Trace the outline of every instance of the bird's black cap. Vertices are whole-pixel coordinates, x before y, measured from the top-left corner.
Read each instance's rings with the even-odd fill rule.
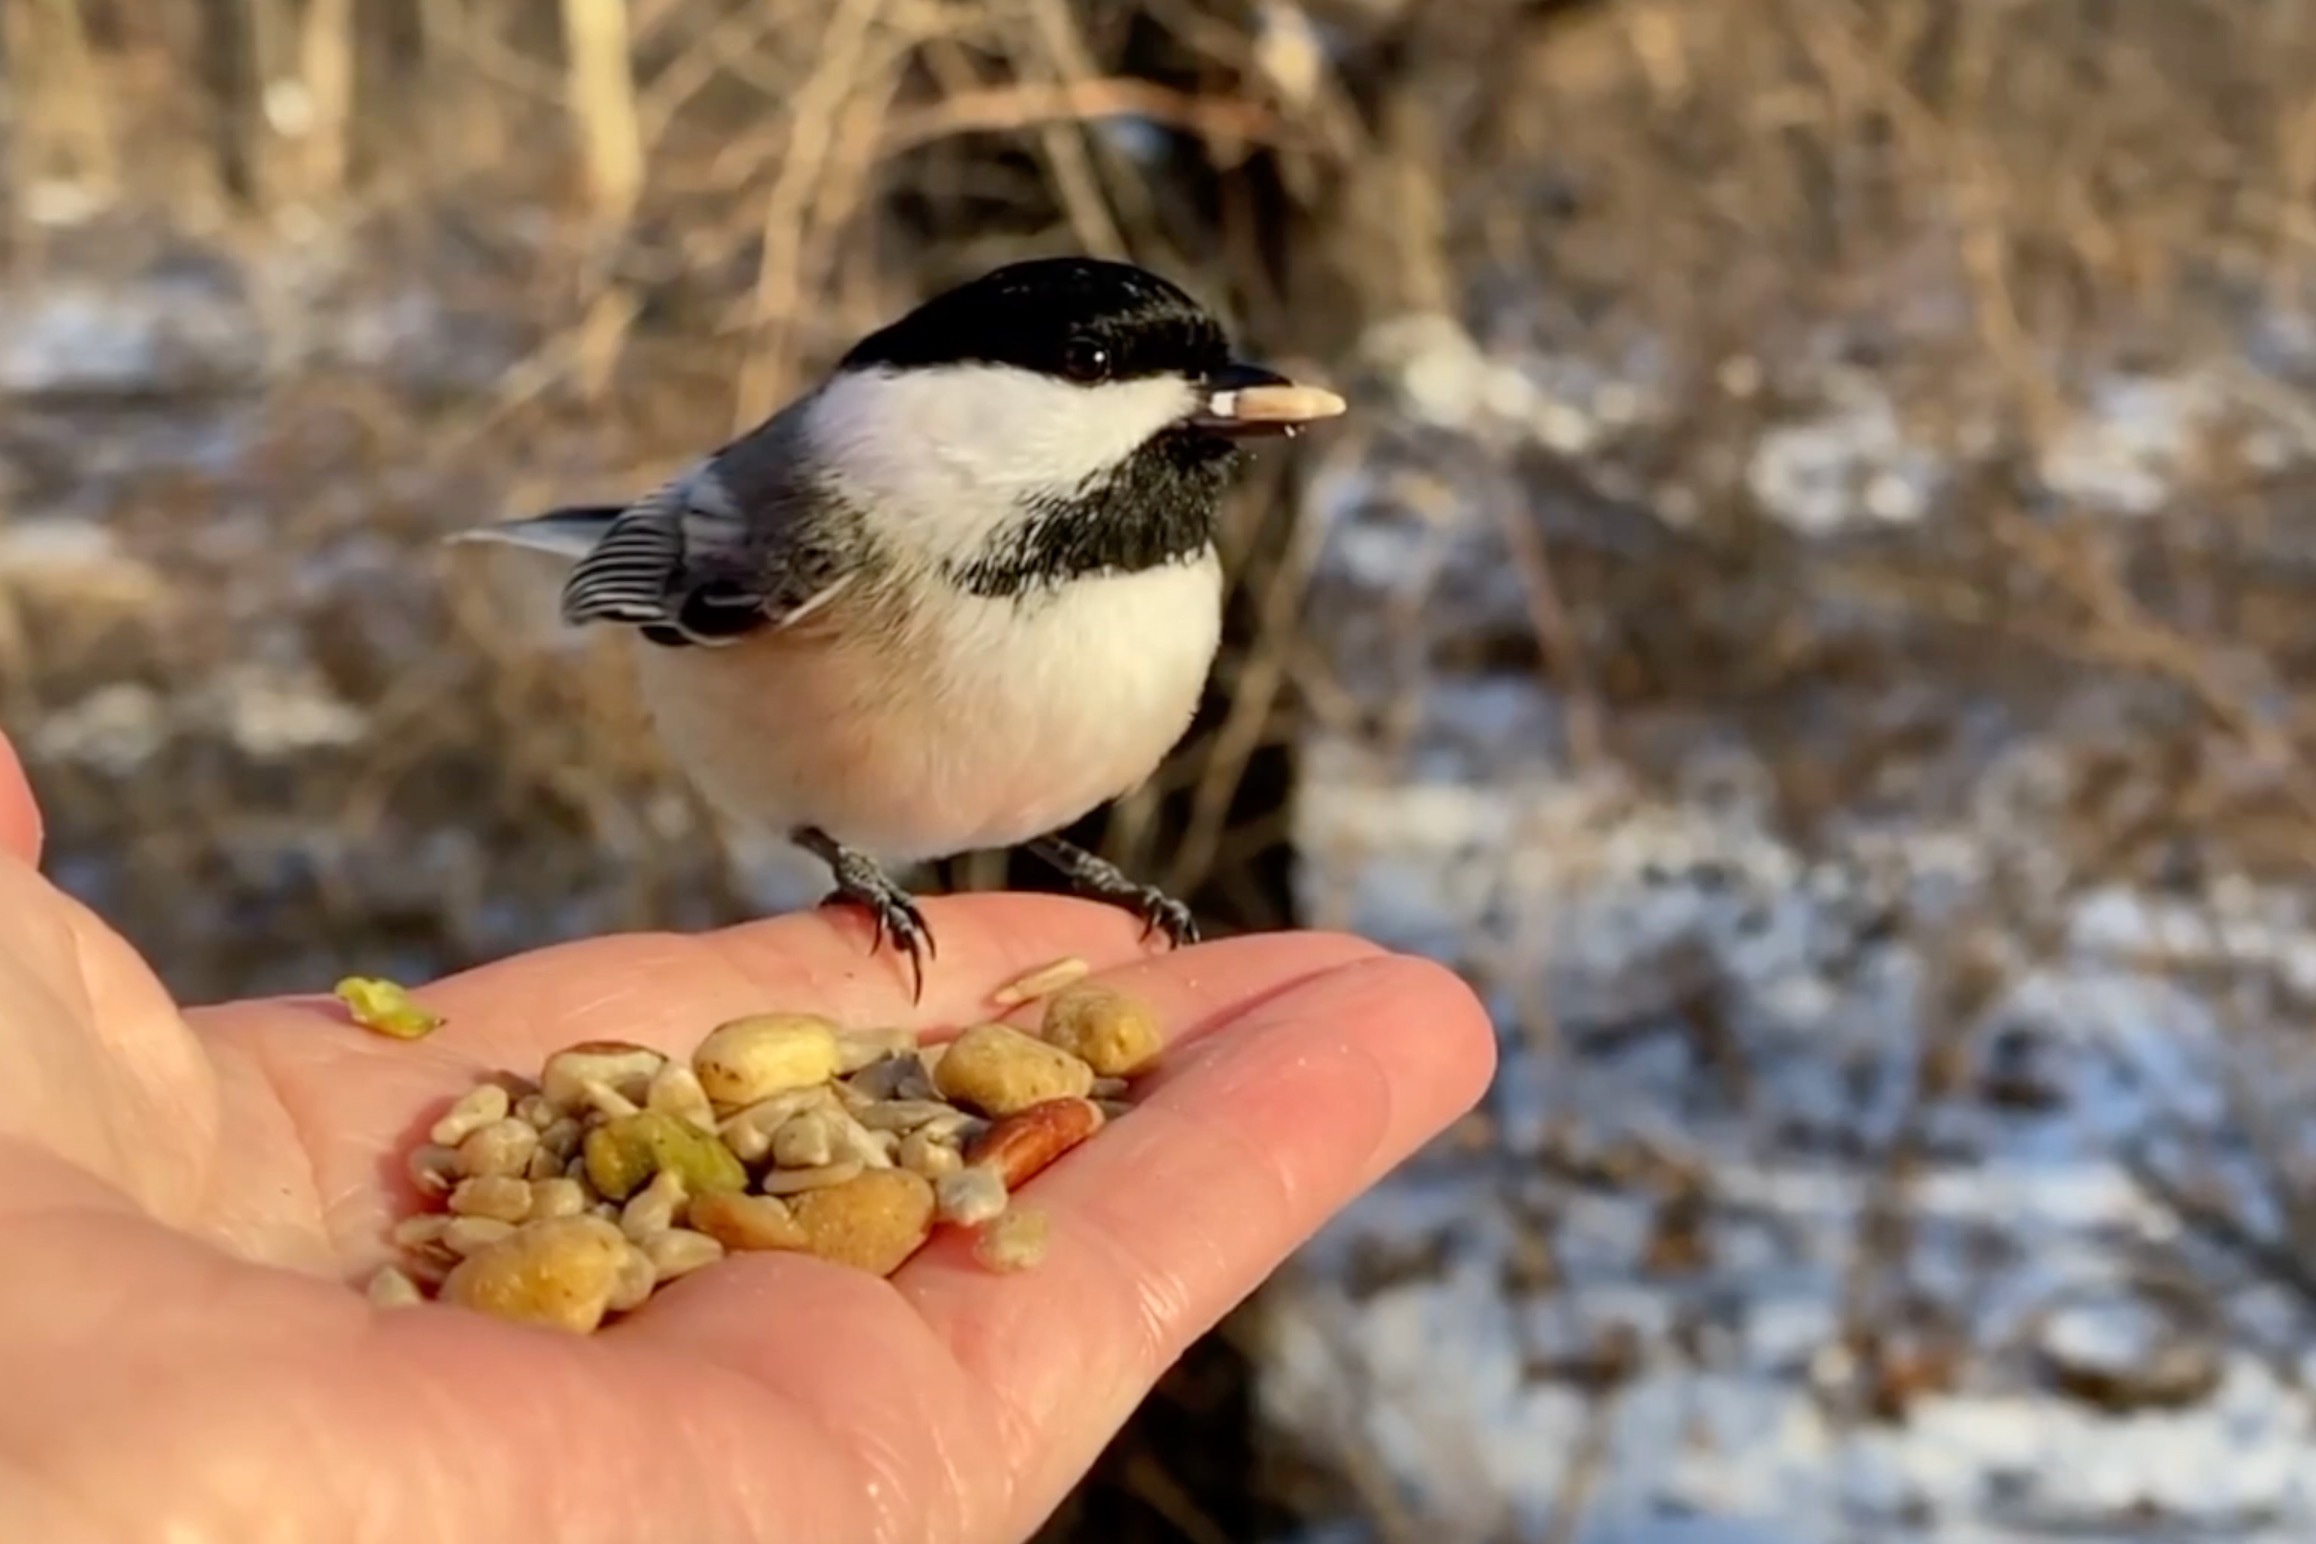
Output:
[[[903,369],[966,363],[1004,365],[1089,384],[1175,373],[1201,379],[1231,365],[1229,342],[1217,320],[1176,285],[1135,265],[1081,257],[1061,257],[1008,264],[935,296],[905,316],[860,341],[840,362],[840,370],[885,367]]]

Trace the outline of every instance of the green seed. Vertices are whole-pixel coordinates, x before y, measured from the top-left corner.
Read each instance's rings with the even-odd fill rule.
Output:
[[[683,1183],[687,1195],[745,1190],[749,1178],[739,1158],[714,1136],[663,1112],[647,1110],[609,1120],[586,1135],[584,1150],[587,1177],[601,1196],[624,1202],[662,1170],[673,1172]]]

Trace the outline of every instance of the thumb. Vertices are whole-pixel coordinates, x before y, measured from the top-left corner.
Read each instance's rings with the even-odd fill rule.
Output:
[[[39,810],[21,763],[6,733],[0,730],[0,852],[19,859],[29,865],[38,863],[42,839],[42,822]]]

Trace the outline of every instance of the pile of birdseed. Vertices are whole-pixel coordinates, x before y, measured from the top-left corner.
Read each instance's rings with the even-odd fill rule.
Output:
[[[1131,1079],[1149,1070],[1162,1044],[1152,1009],[1132,996],[1087,980],[1086,962],[1066,959],[1007,986],[991,999],[1002,1009],[1043,999],[1037,1034],[994,1022],[973,1026],[946,1043],[926,1046],[908,1029],[847,1030],[818,1015],[768,1011],[717,1025],[684,1062],[640,1045],[603,1041],[574,1044],[547,1057],[537,1079],[490,1074],[456,1102],[409,1157],[409,1172],[427,1208],[399,1221],[392,1234],[405,1263],[382,1268],[368,1283],[372,1301],[394,1306],[434,1299],[585,1333],[641,1307],[657,1288],[743,1250],[794,1251],[889,1276],[945,1225],[973,1232],[975,1258],[998,1272],[1034,1267],[1046,1249],[1047,1218],[1012,1198],[1029,1179],[1125,1110]]]

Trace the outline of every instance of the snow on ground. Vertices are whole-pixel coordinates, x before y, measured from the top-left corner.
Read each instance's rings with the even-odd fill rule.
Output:
[[[2307,1308],[2211,1247],[2134,1176],[2132,1152],[2241,1177],[2239,1078],[2285,1118],[2305,1105],[2306,1069],[2229,1030],[2212,996],[2133,964],[2146,951],[2274,960],[2287,980],[2316,974],[2316,942],[2302,898],[2224,882],[2194,904],[2110,887],[2067,902],[2064,947],[2041,965],[2023,959],[1961,1029],[1962,1075],[1943,1093],[1920,1085],[1949,955],[1922,918],[1963,917],[1999,876],[2035,875],[2037,797],[2058,753],[2044,724],[1960,737],[1943,785],[1977,791],[1908,816],[1857,820],[1829,851],[1797,851],[1766,817],[1766,772],[1698,722],[1688,790],[1669,797],[1566,765],[1562,707],[1527,671],[1424,678],[1424,648],[1380,624],[1413,574],[1457,573],[1459,609],[1427,611],[1416,632],[1521,615],[1488,506],[1499,446],[1526,435],[1582,444],[1502,361],[1403,327],[1386,351],[1415,418],[1459,432],[1455,492],[1414,500],[1386,442],[1320,480],[1313,511],[1327,523],[1317,614],[1348,695],[1374,710],[1416,681],[1422,700],[1395,749],[1339,711],[1311,732],[1298,830],[1311,917],[1449,960],[1487,982],[1506,1040],[1484,1142],[1443,1142],[1332,1226],[1272,1293],[1260,1390],[1266,1421],[1354,1478],[1373,1522],[1328,1524],[1306,1544],[1384,1537],[1643,1544],[2219,1539],[2256,1543],[2316,1537],[2316,1414],[2299,1382],[2316,1344]],[[1919,518],[1942,480],[1869,390],[1848,382],[1825,414],[1763,437],[1748,480],[1801,533]],[[2082,497],[2140,516],[2210,398],[2196,384],[2135,380],[2100,395],[2053,461]]]

